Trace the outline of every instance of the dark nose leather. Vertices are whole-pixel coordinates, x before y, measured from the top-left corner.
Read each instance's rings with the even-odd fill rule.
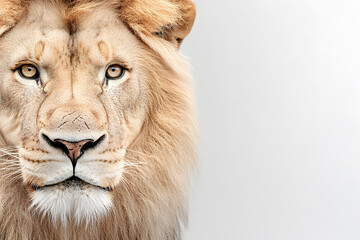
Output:
[[[63,139],[59,138],[52,140],[47,136],[44,134],[42,134],[43,139],[52,147],[59,149],[61,149],[70,159],[75,171],[75,167],[78,160],[86,150],[93,149],[97,147],[105,138],[105,135],[103,135],[99,138],[97,140],[91,139],[85,139],[75,142],[67,141]]]
[[[84,146],[85,144],[90,142],[94,142],[94,141],[90,139],[86,139],[78,142],[69,142],[61,139],[57,139],[54,141],[60,143],[66,148],[62,148],[71,160],[74,168],[76,165],[77,161],[81,156],[84,152]]]

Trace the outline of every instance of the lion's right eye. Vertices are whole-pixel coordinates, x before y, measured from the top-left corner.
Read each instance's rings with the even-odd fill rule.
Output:
[[[31,64],[25,64],[21,66],[20,66],[17,71],[21,77],[26,79],[35,80],[39,79],[39,77],[40,75],[38,70],[37,67]]]
[[[106,71],[106,78],[108,79],[115,80],[120,78],[124,75],[125,71],[123,67],[117,64],[112,64],[114,65],[109,66]]]

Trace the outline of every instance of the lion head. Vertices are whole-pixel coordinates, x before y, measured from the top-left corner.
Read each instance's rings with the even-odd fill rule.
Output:
[[[0,137],[2,158],[0,163],[0,238],[5,239],[172,239],[181,236],[181,227],[186,221],[186,207],[188,178],[195,159],[194,141],[195,129],[191,82],[186,65],[178,51],[178,47],[191,29],[196,14],[192,0],[74,0],[5,0],[0,2]]]

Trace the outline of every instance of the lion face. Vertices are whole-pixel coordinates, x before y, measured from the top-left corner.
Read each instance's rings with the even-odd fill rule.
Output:
[[[4,36],[1,45],[2,52],[0,73],[1,85],[1,101],[3,105],[1,129],[8,144],[18,145],[22,178],[27,187],[32,203],[33,208],[50,215],[53,220],[66,222],[70,217],[78,222],[92,220],[106,214],[113,204],[112,191],[121,182],[124,165],[124,157],[129,146],[134,142],[140,131],[147,113],[146,100],[148,93],[147,77],[150,73],[144,61],[149,53],[143,49],[143,45],[128,29],[111,9],[104,7],[88,14],[79,21],[74,32],[70,32],[59,8],[34,1],[30,6],[27,13],[11,31]]]
[[[190,175],[196,159],[196,124],[191,79],[185,62],[178,50],[180,44],[190,31],[195,18],[195,7],[192,0],[0,0],[0,157],[0,239],[181,239],[181,230],[187,220],[187,193]]]

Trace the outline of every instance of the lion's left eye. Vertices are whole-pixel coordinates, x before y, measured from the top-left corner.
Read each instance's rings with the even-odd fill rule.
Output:
[[[125,71],[125,69],[121,66],[117,64],[116,64],[109,66],[106,71],[106,78],[112,80],[118,79],[122,77],[124,75]]]

